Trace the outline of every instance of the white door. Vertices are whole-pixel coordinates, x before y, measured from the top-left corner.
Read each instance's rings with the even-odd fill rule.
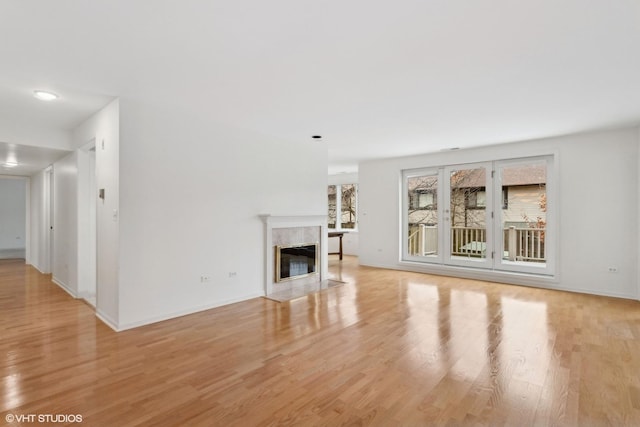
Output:
[[[404,226],[403,259],[412,261],[442,263],[442,200],[442,192],[440,188],[442,179],[442,169],[426,169],[404,171],[404,198],[403,203],[405,216],[403,222]]]
[[[468,266],[484,268],[492,268],[494,252],[493,219],[492,163],[475,163],[448,167],[444,168],[444,177],[443,181],[444,193],[443,229],[444,239],[444,263],[451,265]]]
[[[548,197],[553,187],[552,175],[553,157],[533,158],[499,161],[495,164],[494,195],[501,195],[500,199],[495,200],[494,209],[496,213],[495,230],[496,253],[501,255],[495,257],[495,269],[546,275],[554,273],[554,253],[555,223],[553,198]]]

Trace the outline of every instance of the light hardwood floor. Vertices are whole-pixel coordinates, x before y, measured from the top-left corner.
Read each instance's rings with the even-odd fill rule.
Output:
[[[82,414],[84,426],[114,426],[409,425],[499,425],[640,426],[640,302],[361,267],[352,256],[341,262],[330,258],[331,277],[349,283],[284,304],[259,298],[115,334],[97,319],[88,304],[73,299],[34,269],[16,261],[0,261],[0,416],[39,414]]]

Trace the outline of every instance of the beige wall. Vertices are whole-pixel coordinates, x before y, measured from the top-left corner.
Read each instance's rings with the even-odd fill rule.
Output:
[[[508,190],[508,209],[502,211],[503,218],[503,222],[534,222],[539,218],[546,221],[546,213],[540,207],[540,199],[541,195],[545,194],[545,189],[537,185],[525,186],[510,187]]]

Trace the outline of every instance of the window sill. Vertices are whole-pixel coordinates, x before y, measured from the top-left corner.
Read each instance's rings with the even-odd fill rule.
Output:
[[[433,264],[405,260],[399,261],[398,266],[405,270],[423,273],[490,281],[494,282],[547,288],[558,289],[559,279],[558,275],[549,275],[529,273],[512,272],[508,271],[456,266]]]

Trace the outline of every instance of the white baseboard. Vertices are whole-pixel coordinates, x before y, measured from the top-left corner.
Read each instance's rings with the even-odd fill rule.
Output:
[[[78,294],[78,298],[85,299],[95,298],[97,294],[93,293],[94,294],[87,292],[89,291],[79,291]]]
[[[458,277],[468,279],[485,281],[554,290],[586,294],[636,300],[639,296],[622,294],[613,292],[599,291],[598,292],[588,289],[564,286],[558,277],[548,277],[504,272],[484,271],[476,269],[471,269],[452,267],[440,268],[421,265],[420,263],[406,262],[405,261],[394,265],[387,265],[369,264],[361,263],[361,265],[370,267],[437,275],[451,277]]]
[[[77,294],[66,284],[62,281],[58,279],[55,276],[51,278],[52,282],[59,286],[61,288],[74,298],[78,298]]]
[[[148,318],[122,324],[118,324],[117,329],[110,325],[116,331],[122,331],[139,327],[154,323],[184,316],[192,314],[235,303],[247,300],[264,296],[263,292],[262,293],[250,294],[242,297],[226,300],[213,302],[213,303],[182,310],[166,314],[155,316]]]
[[[120,332],[120,329],[118,329],[117,322],[115,321],[109,316],[100,310],[96,308],[95,315],[96,313],[96,317],[109,327],[116,332]]]
[[[0,249],[0,259],[26,259],[26,249],[24,248],[2,248],[4,249]]]
[[[51,273],[44,272],[40,267],[35,264],[27,263],[29,265],[35,269],[41,274],[47,275],[45,274],[49,274]]]

